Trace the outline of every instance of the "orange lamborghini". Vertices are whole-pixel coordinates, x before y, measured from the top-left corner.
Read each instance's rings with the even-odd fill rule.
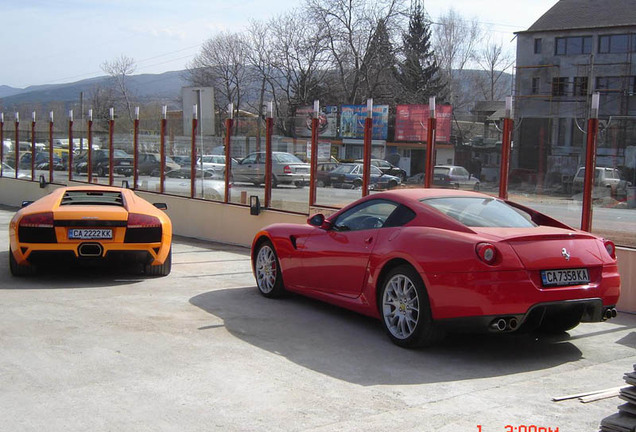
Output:
[[[163,211],[168,207],[164,204],[152,204],[136,195],[132,190],[114,187],[88,186],[63,187],[34,202],[26,202],[11,220],[9,230],[10,243],[9,256],[11,273],[16,277],[34,273],[38,266],[56,264],[60,262],[73,263],[105,262],[112,263],[138,263],[143,265],[144,273],[153,276],[167,276],[171,270],[171,252],[172,226],[168,215]]]

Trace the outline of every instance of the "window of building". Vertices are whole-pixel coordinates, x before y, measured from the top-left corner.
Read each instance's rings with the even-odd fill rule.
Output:
[[[574,85],[573,94],[576,96],[585,96],[587,95],[588,85],[588,77],[574,77]]]
[[[636,35],[622,34],[618,35],[607,35],[599,36],[599,53],[623,53],[632,52],[636,49],[636,45],[634,42]]]
[[[592,51],[592,36],[577,36],[575,37],[566,37],[556,38],[555,42],[555,55],[569,55],[590,54]]]
[[[568,80],[567,77],[554,77],[552,81],[552,96],[565,96],[566,94],[566,89]]]
[[[622,89],[622,84],[621,82],[623,78],[619,77],[597,77],[596,82],[596,91],[611,91],[618,90]]]
[[[540,54],[542,50],[542,39],[540,38],[535,38],[534,41],[534,53],[536,54]]]
[[[540,78],[538,77],[533,77],[532,80],[531,94],[533,94],[535,95],[540,93]]]

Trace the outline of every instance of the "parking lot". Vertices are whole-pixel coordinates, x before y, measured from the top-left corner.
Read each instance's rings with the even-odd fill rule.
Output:
[[[268,301],[257,292],[251,271],[249,249],[176,237],[173,247],[173,272],[166,278],[145,278],[124,270],[114,272],[109,269],[62,269],[28,278],[11,278],[8,267],[8,224],[14,209],[0,207],[0,331],[0,389],[1,431],[386,431],[486,432],[558,430],[562,432],[597,431],[600,420],[616,412],[621,401],[616,397],[585,404],[575,399],[553,403],[552,397],[624,386],[623,376],[636,362],[636,315],[621,314],[609,323],[583,324],[561,337],[473,335],[450,336],[438,346],[423,350],[404,350],[390,343],[378,321],[298,296]]]

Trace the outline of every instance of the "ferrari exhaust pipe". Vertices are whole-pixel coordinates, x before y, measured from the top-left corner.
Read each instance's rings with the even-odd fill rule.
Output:
[[[84,257],[101,257],[103,252],[103,247],[98,243],[82,243],[78,248],[78,252],[79,256]]]
[[[508,326],[505,319],[501,318],[497,319],[495,319],[491,324],[491,328],[495,329],[494,330],[502,332],[506,330],[507,326]]]
[[[615,308],[609,308],[604,311],[603,318],[604,321],[609,319],[614,318],[617,316],[617,312]]]
[[[518,321],[517,319],[513,317],[512,319],[511,317],[508,323],[508,329],[511,330],[516,330],[518,326]]]

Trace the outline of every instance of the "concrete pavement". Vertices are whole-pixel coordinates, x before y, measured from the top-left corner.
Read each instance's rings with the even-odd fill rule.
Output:
[[[616,397],[587,404],[574,400],[551,402],[552,397],[624,385],[622,377],[636,362],[636,316],[623,314],[608,323],[584,324],[557,339],[526,336],[452,336],[433,349],[410,351],[393,346],[375,320],[297,296],[281,300],[268,300],[259,295],[254,284],[247,249],[175,237],[172,274],[165,278],[146,279],[130,273],[105,270],[60,271],[28,278],[14,278],[9,275],[7,226],[13,210],[0,207],[0,287],[0,431],[374,431],[492,432],[557,429],[562,432],[597,431],[601,419],[616,412],[620,401]]]

